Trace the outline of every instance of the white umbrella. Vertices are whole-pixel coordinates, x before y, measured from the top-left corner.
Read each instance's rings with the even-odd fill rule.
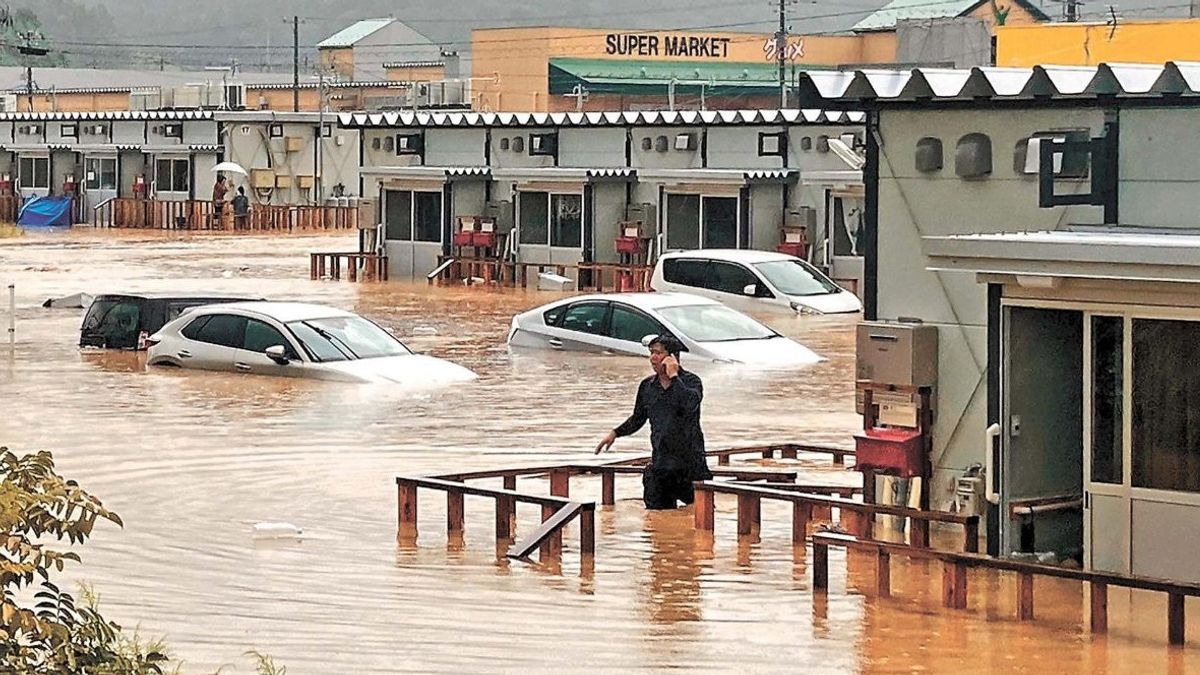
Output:
[[[234,162],[225,161],[217,164],[210,170],[214,172],[224,172],[237,173],[245,176],[249,173],[241,166]]]

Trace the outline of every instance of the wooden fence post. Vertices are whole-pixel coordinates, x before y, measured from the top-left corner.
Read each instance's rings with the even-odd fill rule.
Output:
[[[952,561],[943,561],[943,607],[955,609],[965,609],[967,605],[967,569],[963,563]]]
[[[561,558],[562,548],[562,532],[559,528],[540,545],[539,552],[539,561],[544,562],[555,559]],[[558,509],[553,505],[546,504],[542,506],[542,522],[550,520]]]
[[[1094,581],[1090,583],[1090,626],[1093,634],[1103,634],[1107,633],[1108,622],[1107,617],[1107,584]]]
[[[417,522],[418,509],[417,488],[414,484],[400,483],[398,487],[398,535],[404,537],[415,537],[418,531]]]
[[[448,534],[463,532],[465,516],[464,509],[464,497],[463,493],[455,491],[447,491],[447,530]]]
[[[712,490],[702,486],[697,486],[694,492],[695,497],[694,506],[694,515],[695,529],[699,531],[712,532],[714,528],[715,512],[714,494]]]
[[[890,554],[882,548],[876,548],[876,574],[877,594],[881,597],[890,597]]]
[[[760,506],[761,502],[759,497],[755,495],[743,494],[738,494],[738,527],[737,531],[739,535],[749,535],[759,528],[760,522]]]
[[[792,540],[793,546],[803,546],[807,538],[807,531],[809,522],[811,518],[811,506],[805,502],[797,501],[792,503],[793,516],[792,531]]]
[[[607,506],[615,505],[615,471],[609,471],[603,471],[601,476],[602,486],[602,505]]]
[[[550,491],[551,495],[565,498],[569,497],[570,472],[566,470],[556,470],[550,471]]]
[[[594,510],[591,508],[586,508],[579,512],[580,528],[580,550],[581,556],[586,557],[594,556],[595,550],[595,531]]]
[[[813,584],[814,589],[828,589],[828,545],[814,541],[813,546],[813,560],[812,564]]]
[[[496,498],[495,503],[495,520],[496,538],[498,542],[510,539],[512,538],[512,521],[515,508],[515,503],[513,497],[501,496]]]
[[[1185,606],[1185,595],[1173,593],[1168,593],[1168,642],[1172,645],[1184,645],[1185,641],[1185,629],[1186,625]]]
[[[1034,609],[1033,574],[1028,572],[1018,572],[1017,579],[1017,597],[1018,619],[1022,621],[1034,620]]]

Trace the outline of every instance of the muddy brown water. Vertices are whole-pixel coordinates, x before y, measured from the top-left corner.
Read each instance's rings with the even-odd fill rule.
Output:
[[[423,495],[418,547],[397,547],[394,476],[591,459],[595,442],[628,413],[637,381],[648,369],[641,358],[510,351],[502,344],[512,315],[558,296],[535,292],[307,280],[308,251],[353,249],[346,235],[281,237],[197,236],[79,231],[0,240],[0,282],[17,287],[17,344],[13,353],[0,341],[0,443],[19,450],[51,449],[65,474],[78,480],[124,517],[126,528],[100,525],[71,576],[94,586],[108,615],[150,637],[164,637],[187,672],[253,672],[247,649],[269,654],[292,673],[706,670],[721,672],[1184,672],[1200,669],[1200,656],[1165,645],[1165,597],[1110,591],[1111,636],[1092,639],[1083,622],[1085,604],[1078,584],[1038,580],[1036,623],[1013,621],[1014,579],[972,572],[971,609],[950,613],[939,608],[940,569],[894,560],[892,600],[872,596],[872,561],[833,551],[831,593],[813,598],[805,556],[793,556],[787,507],[764,503],[760,542],[736,543],[733,502],[719,497],[715,544],[694,535],[690,512],[644,512],[636,478],[618,479],[618,505],[598,512],[595,572],[580,575],[572,527],[560,570],[497,559],[489,502],[469,500],[463,545],[447,546],[444,499]],[[327,303],[370,316],[420,351],[457,361],[480,373],[480,381],[450,389],[421,391],[150,368],[134,353],[82,353],[76,346],[81,310],[42,310],[41,301],[60,294],[119,291],[216,291]],[[853,319],[762,317],[778,330],[807,344],[827,360],[802,372],[752,375],[705,368],[704,425],[710,447],[788,440],[845,445],[859,421],[853,410]],[[858,476],[811,455],[790,464],[815,481],[855,484]],[[252,525],[285,521],[303,528],[301,539],[256,540]],[[618,442],[613,459],[646,452],[646,431]],[[575,482],[572,494],[599,499],[598,479]],[[521,512],[518,532],[531,530],[538,513]],[[0,295],[0,317],[7,326],[7,297]]]

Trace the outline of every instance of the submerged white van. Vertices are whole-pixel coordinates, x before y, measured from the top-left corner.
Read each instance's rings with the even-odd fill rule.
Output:
[[[857,296],[839,286],[809,263],[793,256],[775,252],[750,250],[701,249],[664,253],[657,261],[650,284],[653,290],[663,292],[685,292],[709,297],[741,310],[775,310],[805,314],[820,314],[860,312],[863,306]]]

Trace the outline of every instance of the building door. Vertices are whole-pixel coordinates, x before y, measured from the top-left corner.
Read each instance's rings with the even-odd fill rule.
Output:
[[[1122,573],[1130,572],[1130,491],[1126,468],[1125,416],[1128,408],[1125,398],[1128,359],[1125,316],[1119,315],[1089,314],[1085,327],[1085,380],[1086,386],[1084,426],[1085,449],[1084,464],[1085,487],[1084,506],[1084,537],[1085,565],[1090,569]]]
[[[517,193],[517,230],[519,260],[526,263],[573,266],[583,261],[583,191],[554,192],[522,190]]]
[[[164,201],[188,201],[191,197],[191,165],[190,158],[186,156],[161,158],[155,159],[154,190],[154,198]],[[204,191],[197,191],[203,201],[211,198],[211,192],[204,196]]]
[[[1083,549],[1083,524],[1079,509],[1045,510],[1046,504],[1067,502],[1083,497],[1083,315],[1081,311],[1005,305],[1003,317],[1002,407],[1001,411],[1000,530],[1002,553],[1049,551],[1074,556]]]
[[[91,221],[90,217],[96,207],[105,201],[116,197],[118,188],[117,167],[117,155],[101,155],[99,156],[87,156],[84,160],[84,174],[80,179],[84,190],[83,199],[86,220]]]
[[[394,190],[382,190],[384,237],[384,244],[389,260],[389,273],[400,279],[411,279],[428,274],[437,267],[442,250],[443,229],[442,224],[442,191]]]

